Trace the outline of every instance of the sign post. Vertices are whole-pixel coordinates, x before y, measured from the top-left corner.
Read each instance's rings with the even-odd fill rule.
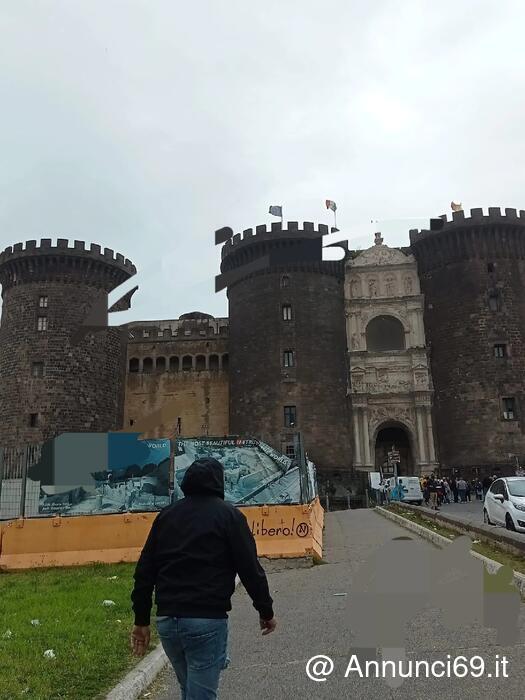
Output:
[[[398,474],[398,466],[400,462],[400,453],[395,449],[395,445],[392,445],[392,449],[388,453],[388,462],[389,466],[393,466],[394,472],[394,476],[395,490],[399,495]]]

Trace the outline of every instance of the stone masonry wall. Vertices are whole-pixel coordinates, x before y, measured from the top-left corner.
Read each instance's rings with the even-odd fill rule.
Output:
[[[123,334],[114,328],[84,337],[78,345],[71,345],[72,330],[80,324],[94,301],[100,299],[107,301],[107,292],[103,289],[82,284],[73,285],[58,281],[29,283],[3,290],[3,305],[0,332],[0,446],[10,446],[40,442],[63,432],[105,431],[118,429],[122,423],[123,411],[125,364],[125,344]],[[37,331],[37,316],[45,311],[48,321],[48,330]],[[36,362],[44,362],[44,377],[32,377],[32,365]],[[48,309],[38,309],[38,300],[41,295],[48,297]],[[36,427],[30,426],[30,414],[38,414]]]
[[[489,210],[489,216],[483,216],[480,210],[472,210],[473,217],[465,220],[462,212],[440,230],[419,233],[411,231],[412,249],[418,260],[422,288],[425,295],[425,327],[431,350],[431,366],[435,390],[434,406],[439,457],[443,468],[471,467],[482,464],[484,471],[493,471],[492,465],[513,465],[512,454],[525,455],[525,240],[523,224],[517,217],[515,210],[507,210],[508,216],[501,216],[498,210]],[[514,420],[504,420],[504,397],[514,397],[516,405]],[[507,357],[495,357],[494,347],[497,343],[506,345]]]

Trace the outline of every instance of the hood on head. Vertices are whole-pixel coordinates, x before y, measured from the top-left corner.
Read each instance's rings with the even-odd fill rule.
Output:
[[[213,458],[202,458],[193,462],[187,470],[181,484],[181,488],[185,496],[196,495],[214,495],[224,499],[224,470],[222,464],[217,460]]]

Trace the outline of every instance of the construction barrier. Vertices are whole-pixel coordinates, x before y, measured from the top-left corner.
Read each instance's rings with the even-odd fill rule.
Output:
[[[0,569],[6,571],[32,568],[82,565],[97,562],[112,563],[137,561],[153,521],[158,513],[131,513],[110,515],[43,518],[13,520],[0,524]],[[296,505],[250,506],[239,508],[245,515],[256,542],[259,556],[273,558],[309,557],[321,559],[322,555],[322,540],[324,512],[317,498],[308,505]]]

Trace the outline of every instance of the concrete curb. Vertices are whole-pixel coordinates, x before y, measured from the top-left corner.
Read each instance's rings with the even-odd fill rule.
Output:
[[[415,523],[397,514],[380,507],[374,509],[383,516],[393,521],[409,530],[430,541],[437,546],[441,548],[450,544],[451,540],[417,523]],[[492,574],[496,573],[503,565],[498,562],[471,550],[471,555],[483,562],[488,572]],[[525,575],[515,571],[514,570],[513,575],[514,582],[523,597],[525,597]],[[465,536],[469,536],[468,532],[464,532]]]
[[[156,648],[141,660],[106,696],[106,700],[137,700],[142,693],[150,686],[159,674],[168,664],[168,660],[160,643]],[[239,586],[240,580],[237,575],[235,582],[235,589]]]
[[[151,684],[168,663],[168,660],[160,643],[155,650],[147,655],[133,670],[129,672],[119,684],[106,696],[106,700],[136,700]]]

